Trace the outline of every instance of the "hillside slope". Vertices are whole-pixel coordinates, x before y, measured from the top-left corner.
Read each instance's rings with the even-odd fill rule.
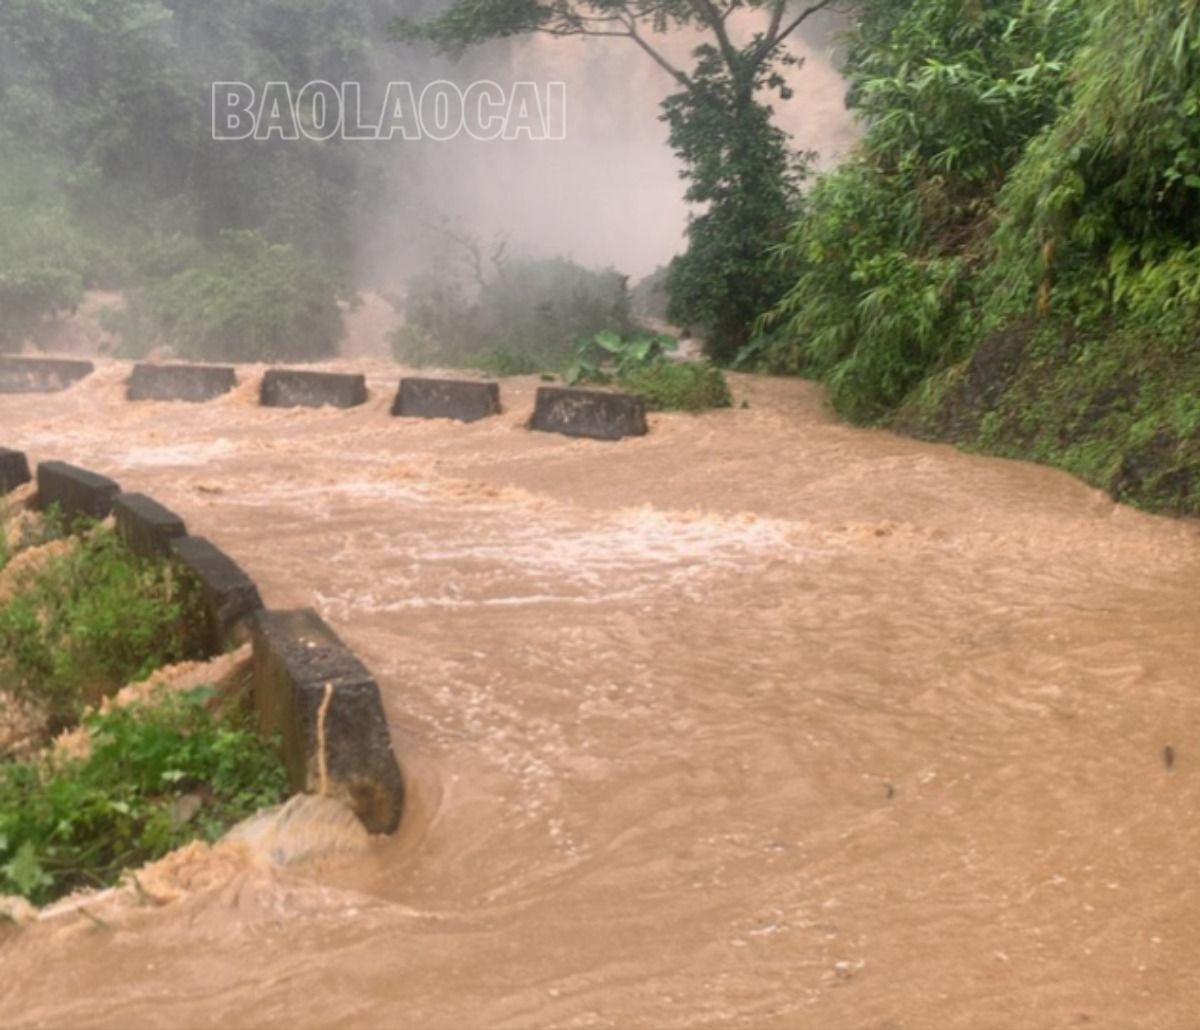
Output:
[[[1200,511],[1200,365],[1196,345],[1200,311],[1200,34],[1200,5],[1193,0],[1008,0],[984,5],[974,0],[870,1],[864,4],[848,62],[852,103],[869,127],[856,155],[812,189],[784,253],[797,281],[782,305],[764,321],[771,334],[756,354],[771,369],[812,374],[828,383],[834,406],[845,416],[1004,455],[1032,458],[1067,469],[1135,504],[1182,513]]]

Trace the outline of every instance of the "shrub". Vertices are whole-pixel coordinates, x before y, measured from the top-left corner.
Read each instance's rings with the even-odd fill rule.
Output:
[[[73,551],[53,559],[19,587],[17,594],[0,608],[0,674],[8,690],[47,709],[54,730],[74,723],[87,705],[166,664],[200,657],[203,620],[197,584],[173,564],[136,558],[110,530],[96,529],[80,537]]]
[[[681,410],[693,412],[732,405],[732,397],[726,380],[721,370],[707,363],[697,364],[670,362],[666,356],[677,347],[676,339],[663,335],[640,335],[624,339],[614,333],[606,332],[578,345],[574,361],[563,377],[569,385],[586,382],[615,383],[632,393],[643,398],[652,410]]]
[[[85,260],[82,243],[65,210],[55,207],[0,206],[0,352],[17,348],[42,320],[77,305],[83,296]]]
[[[211,691],[201,690],[87,717],[92,747],[87,758],[38,763],[0,763],[0,894],[19,894],[40,905],[79,888],[106,886],[116,882],[124,869],[156,859],[193,838],[215,840],[230,826],[263,807],[278,803],[286,796],[286,775],[276,747],[258,736],[240,713],[213,716],[204,705]]]
[[[621,378],[630,372],[661,363],[666,353],[676,349],[677,343],[672,337],[661,335],[640,335],[625,339],[613,332],[604,332],[577,345],[574,361],[563,377],[570,386],[584,381],[607,382],[614,377]]]
[[[890,413],[921,380],[963,358],[980,338],[981,271],[989,260],[992,223],[998,191],[1028,145],[1055,117],[1070,93],[1069,66],[1084,31],[1080,0],[1056,0],[1038,5],[1024,0],[929,0],[908,4],[869,0],[863,6],[849,54],[850,100],[868,127],[858,151],[838,169],[822,177],[803,200],[799,216],[778,256],[792,276],[792,286],[761,326],[772,335],[757,352],[765,366],[816,375],[828,381],[834,406],[856,421],[876,421]]]
[[[405,310],[406,324],[392,334],[393,353],[403,363],[485,368],[503,374],[522,374],[565,367],[577,342],[605,330],[627,331],[632,327],[626,277],[612,270],[592,271],[565,259],[497,261],[494,273],[475,281],[445,265],[410,280]]]
[[[697,412],[708,409],[732,406],[733,400],[726,378],[720,369],[706,363],[700,364],[669,362],[664,361],[649,367],[630,371],[620,379],[621,385],[630,392],[642,398],[651,410]]]
[[[253,231],[224,232],[199,264],[152,285],[132,300],[129,310],[116,322],[130,331],[122,347],[126,352],[147,346],[155,334],[181,355],[192,359],[234,361],[317,360],[334,355],[344,327],[338,303],[339,283],[325,268],[288,245],[272,244]],[[154,333],[146,328],[146,318],[152,319]]]

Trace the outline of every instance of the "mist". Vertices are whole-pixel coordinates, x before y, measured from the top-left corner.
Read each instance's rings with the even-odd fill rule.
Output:
[[[531,38],[480,47],[455,63],[399,46],[384,54],[373,74],[403,82],[429,73],[465,85],[480,75],[507,87],[518,81],[566,83],[568,111],[566,141],[473,141],[378,144],[404,150],[386,158],[385,195],[356,231],[356,280],[365,286],[391,290],[420,267],[443,219],[483,241],[505,237],[511,250],[533,257],[566,257],[588,267],[613,267],[637,280],[670,260],[681,249],[688,215],[679,165],[667,143],[667,126],[659,120],[661,101],[677,87],[668,75],[627,40]],[[787,72],[794,99],[775,103],[779,123],[792,135],[796,149],[816,152],[818,168],[834,165],[857,140],[857,127],[843,103],[845,84],[837,70],[834,47],[846,21],[842,15],[822,13],[809,21],[791,48],[804,64]],[[692,50],[703,37],[697,32],[670,32],[653,41],[671,59],[686,67]],[[731,25],[736,34],[750,35],[765,15],[744,11]]]
[[[626,39],[519,37],[492,41],[453,58],[426,46],[393,42],[388,29],[398,12],[420,19],[445,7],[445,2],[282,0],[245,5],[232,0],[117,0],[94,10],[83,0],[0,7],[0,285],[0,350],[43,345],[143,356],[161,347],[196,358],[315,357],[337,346],[337,305],[350,306],[354,292],[379,294],[402,307],[413,280],[477,252],[491,256],[501,244],[506,261],[560,261],[599,276],[592,284],[604,295],[609,269],[635,283],[681,253],[689,217],[681,171],[660,116],[663,99],[678,89],[671,77]],[[464,89],[486,79],[509,91],[518,83],[565,85],[565,139],[548,141],[406,140],[220,139],[215,132],[214,83],[244,82],[261,97],[270,82],[299,93],[311,81],[358,85],[370,120],[392,82],[410,83],[416,92],[441,79]],[[818,167],[835,164],[857,136],[831,50],[842,20],[826,15],[811,19],[791,45],[804,64],[787,72],[795,98],[774,105],[797,150],[816,152]],[[672,31],[653,38],[654,45],[680,67],[691,68],[702,32]],[[729,19],[732,34],[745,39],[762,26],[763,12],[742,10]],[[386,303],[371,323],[377,349],[400,316]],[[317,325],[319,340],[298,344]],[[83,324],[62,324],[82,309]]]

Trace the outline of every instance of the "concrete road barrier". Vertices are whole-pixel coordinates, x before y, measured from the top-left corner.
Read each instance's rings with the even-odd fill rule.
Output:
[[[0,448],[0,494],[7,494],[18,487],[31,481],[31,474],[25,453],[5,448]]]
[[[153,400],[158,401],[180,401],[194,403],[206,402],[228,393],[237,385],[234,367],[178,364],[159,364],[143,363],[135,365],[127,382],[127,399],[131,401]]]
[[[184,522],[180,517],[146,495],[122,493],[114,503],[113,508],[118,534],[135,554],[148,558],[161,558],[171,555],[171,540],[186,536],[187,532]]]
[[[625,437],[645,435],[648,431],[644,402],[638,397],[604,391],[554,387],[540,387],[537,392],[535,410],[529,427],[535,430],[605,440],[618,440]]]
[[[41,462],[37,470],[37,506],[44,511],[56,505],[64,517],[70,520],[81,518],[100,520],[107,518],[120,491],[118,484],[112,480],[84,469],[61,462]]]
[[[250,620],[263,606],[257,587],[247,574],[227,555],[205,538],[187,536],[171,539],[169,552],[196,576],[202,586],[210,646],[214,652],[222,652],[245,642],[251,634]]]
[[[0,393],[48,393],[62,391],[94,372],[95,366],[91,361],[43,358],[31,358],[12,356],[0,356]]]
[[[367,402],[367,392],[364,375],[359,375],[280,369],[271,369],[264,374],[260,392],[260,405],[270,407],[320,407],[351,408]]]
[[[434,418],[450,419],[470,423],[500,413],[501,409],[499,383],[491,382],[422,378],[405,378],[400,381],[399,390],[392,408],[392,415],[399,417]]]
[[[286,763],[294,790],[327,795],[347,802],[371,833],[391,833],[399,825],[404,803],[404,781],[394,754],[379,689],[369,672],[314,610],[306,609],[290,611],[261,611],[254,621],[254,693],[260,728],[264,734],[282,733]]]

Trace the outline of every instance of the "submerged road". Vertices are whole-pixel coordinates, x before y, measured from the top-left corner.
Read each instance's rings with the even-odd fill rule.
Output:
[[[1196,525],[1138,514],[1052,469],[983,458],[836,423],[811,383],[737,376],[734,392],[750,406],[701,416],[654,415],[651,436],[612,445],[525,432],[535,380],[505,380],[506,415],[470,426],[388,418],[398,370],[374,365],[368,406],[345,412],[259,409],[252,369],[237,392],[209,405],[126,404],[121,383],[128,368],[104,363],[94,377],[58,396],[0,397],[0,444],[94,468],[173,507],[250,571],[271,607],[315,606],[377,674],[413,799],[399,835],[303,871],[196,866],[176,903],[132,912],[106,930],[82,918],[39,924],[0,943],[0,1024],[7,1026],[504,1026],[965,1027],[1195,1027],[1200,1005],[1200,541]]]

